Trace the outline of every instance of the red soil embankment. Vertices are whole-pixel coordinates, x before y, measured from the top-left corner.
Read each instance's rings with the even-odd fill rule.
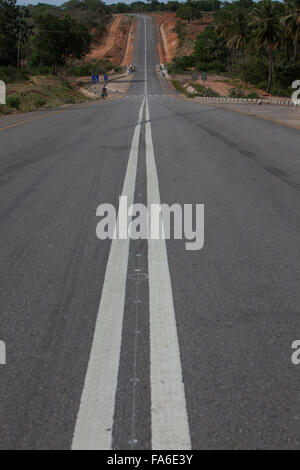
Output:
[[[176,16],[176,13],[168,12],[162,12],[164,13],[154,14],[153,16],[155,20],[158,42],[158,47],[160,62],[163,63],[169,63],[175,55],[187,55],[191,54],[193,50],[194,42],[199,34],[204,31],[206,27],[214,22],[214,16],[208,13],[200,20],[193,20],[190,24],[186,21],[182,21],[182,26],[186,33],[185,39],[181,45],[179,43],[177,32],[175,31],[176,25],[179,20]]]
[[[126,47],[121,65],[124,66],[128,64],[132,63],[132,59],[134,44],[134,43],[136,24],[135,20],[132,20],[130,28],[127,37],[127,42]]]
[[[86,58],[87,61],[104,59],[106,58],[110,60],[114,66],[120,65],[125,60],[125,56],[128,58],[132,52],[132,47],[128,45],[128,41],[133,43],[130,37],[134,34],[133,25],[133,19],[124,15],[118,14],[113,16],[112,21],[108,27],[107,31],[101,44],[95,44],[93,49],[90,54]]]
[[[174,13],[161,13],[153,15],[156,27],[158,42],[158,48],[160,63],[168,63],[174,56],[176,52],[178,45],[178,38],[177,34],[174,29],[175,29],[177,19]]]

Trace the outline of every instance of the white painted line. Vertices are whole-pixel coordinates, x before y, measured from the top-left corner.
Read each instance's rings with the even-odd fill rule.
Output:
[[[148,245],[149,282],[150,316],[151,401],[152,423],[152,450],[178,450],[191,449],[191,443],[186,405],[185,393],[183,381],[173,297],[165,240],[152,240],[149,236]],[[146,157],[147,179],[147,196],[148,204],[160,204],[160,197],[158,179],[152,137],[148,99],[146,99]]]
[[[144,87],[144,94],[146,97],[148,93],[147,84],[147,23],[145,15],[144,18],[144,26],[145,34],[144,38],[145,46],[145,66]]]
[[[110,450],[112,445],[112,435],[116,393],[120,358],[126,284],[130,240],[122,240],[114,239],[112,242],[105,277],[89,362],[78,415],[73,438],[72,449],[77,450]],[[122,194],[128,198],[128,205],[133,205],[141,127],[145,102],[145,97],[139,112],[138,121],[134,132]]]

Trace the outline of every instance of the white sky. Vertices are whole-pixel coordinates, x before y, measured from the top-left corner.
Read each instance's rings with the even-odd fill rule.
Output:
[[[29,4],[36,5],[40,3],[43,4],[60,5],[64,3],[68,0],[47,0],[44,1],[40,0],[18,0],[18,4],[23,5],[27,5]],[[118,3],[120,2],[129,4],[136,0],[105,0],[104,3],[107,4]],[[146,3],[147,0],[140,0]],[[158,0],[162,2],[164,0]]]

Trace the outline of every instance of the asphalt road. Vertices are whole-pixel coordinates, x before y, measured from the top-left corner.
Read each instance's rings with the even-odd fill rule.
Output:
[[[72,448],[155,449],[163,448],[202,449],[298,449],[300,445],[300,367],[291,364],[292,342],[300,338],[300,158],[300,134],[297,130],[211,106],[205,106],[180,98],[156,72],[157,56],[152,19],[139,16],[135,48],[136,74],[126,97],[119,100],[99,102],[1,120],[0,129],[0,340],[6,341],[7,365],[0,365],[0,449],[68,449]],[[121,193],[138,203],[205,204],[205,244],[201,251],[186,251],[185,240],[149,241],[99,240],[96,236],[96,208],[106,202],[117,207]]]

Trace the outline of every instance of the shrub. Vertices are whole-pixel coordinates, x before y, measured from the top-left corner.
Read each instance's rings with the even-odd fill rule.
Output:
[[[32,65],[28,64],[26,68],[28,74],[31,75],[35,76],[38,75],[48,75],[52,74],[52,67],[47,65],[40,64],[36,65]]]
[[[20,97],[16,96],[8,96],[7,99],[7,106],[11,108],[19,109],[21,104],[21,102]]]
[[[179,43],[179,47],[181,47],[182,46],[187,34],[184,26],[181,20],[177,20],[174,30],[177,34],[178,39]]]
[[[222,62],[222,61],[216,59],[210,62],[197,62],[195,65],[195,69],[199,72],[210,72],[218,74],[224,72],[226,67],[225,66]]]
[[[220,94],[216,92],[210,88],[200,84],[194,84],[195,92],[194,96],[205,97],[220,97]]]
[[[259,99],[260,97],[257,93],[253,92],[252,92],[248,94],[247,93],[246,98],[251,99]]]
[[[236,88],[231,88],[229,91],[228,96],[231,98],[240,98],[255,99],[259,99],[260,97],[256,92],[252,92],[248,94],[244,94],[243,90]]]
[[[267,86],[268,72],[268,66],[267,61],[260,57],[252,57],[247,60],[245,68],[245,74],[247,81],[255,85],[264,82]],[[240,77],[243,76],[244,71],[240,70]],[[243,67],[240,65],[240,69]]]
[[[168,70],[170,74],[177,74],[182,73],[194,65],[194,60],[192,56],[183,56],[181,57],[176,55],[168,65]]]
[[[183,93],[185,94],[185,90],[181,85],[178,80],[172,80],[172,83],[174,87],[178,92]]]
[[[2,80],[6,83],[12,83],[18,80],[28,80],[29,77],[24,69],[18,69],[14,67],[10,66],[1,66],[0,69],[0,80]]]
[[[293,64],[284,60],[280,60],[282,61],[277,61],[275,65],[273,82],[272,93],[275,94],[285,96],[291,96],[292,90],[291,86],[294,81],[300,79],[300,62]]]
[[[275,84],[271,87],[271,94],[277,96],[291,97],[292,94],[294,90],[290,87],[289,88],[285,88],[279,85]]]
[[[64,99],[64,103],[69,104],[75,104],[76,102],[74,98],[73,97],[69,97]]]
[[[47,101],[42,97],[37,97],[34,102],[34,105],[38,108],[42,108],[46,105]]]
[[[231,98],[242,98],[243,96],[243,91],[234,87],[229,90],[228,95]]]

